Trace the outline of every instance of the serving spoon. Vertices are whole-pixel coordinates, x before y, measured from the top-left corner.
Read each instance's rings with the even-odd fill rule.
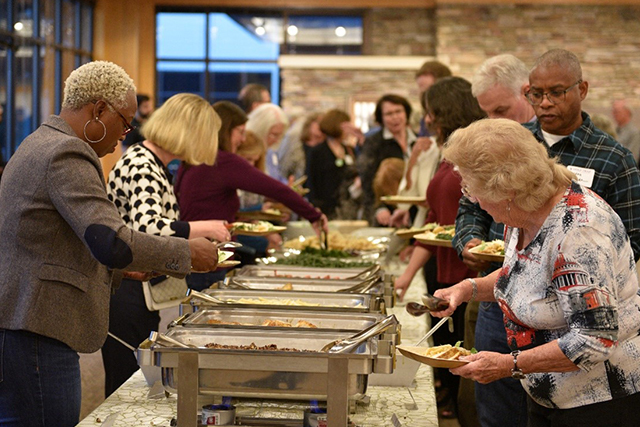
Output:
[[[449,306],[449,301],[439,298],[427,293],[428,294],[423,295],[422,298],[423,305],[416,302],[411,302],[407,303],[406,307],[406,311],[410,314],[414,316],[419,316],[426,313],[430,311],[441,311],[445,309]]]

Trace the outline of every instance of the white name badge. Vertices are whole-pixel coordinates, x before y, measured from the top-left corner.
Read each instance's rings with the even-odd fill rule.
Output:
[[[517,250],[518,234],[521,231],[516,232],[516,230],[512,229],[512,230],[509,234],[508,238],[509,238],[508,242],[506,242],[505,247],[505,259],[509,259],[513,257]]]
[[[587,168],[578,167],[577,166],[570,165],[566,167],[572,172],[576,174],[578,183],[588,188],[592,186],[595,173],[595,170]]]

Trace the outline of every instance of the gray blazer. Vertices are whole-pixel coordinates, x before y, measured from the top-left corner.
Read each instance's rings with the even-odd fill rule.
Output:
[[[190,270],[190,252],[187,239],[154,236],[132,230],[124,224],[114,205],[107,198],[103,173],[99,158],[87,143],[78,138],[68,124],[58,116],[52,116],[24,141],[7,164],[0,185],[0,328],[29,331],[59,340],[79,352],[93,352],[101,347],[107,336],[109,304],[112,285],[118,285],[122,275],[120,270],[153,271],[183,278]]]

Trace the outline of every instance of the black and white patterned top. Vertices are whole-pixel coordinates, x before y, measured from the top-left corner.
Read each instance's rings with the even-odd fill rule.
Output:
[[[136,144],[128,149],[110,172],[107,185],[108,198],[114,203],[120,214],[128,226],[136,230],[150,234],[188,238],[190,230],[188,222],[179,221],[179,208],[168,171],[158,157],[151,151],[141,144]]]

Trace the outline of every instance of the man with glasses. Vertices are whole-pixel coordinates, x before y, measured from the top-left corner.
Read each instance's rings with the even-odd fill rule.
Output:
[[[588,114],[581,110],[581,104],[588,92],[588,82],[583,79],[579,61],[573,53],[562,49],[555,49],[547,52],[538,59],[529,75],[529,87],[526,93],[526,98],[533,108],[538,120],[524,124],[548,150],[550,156],[556,157],[577,175],[577,180],[597,193],[611,205],[621,218],[630,238],[636,261],[640,255],[640,175],[632,154],[607,134],[594,127]],[[508,378],[488,384],[476,384],[476,403],[479,420],[482,426],[527,426],[527,396],[518,380]],[[456,234],[452,243],[467,265],[472,268],[487,268],[468,255],[468,250],[481,242],[503,238],[503,225],[494,223],[490,215],[463,196],[456,222]],[[502,312],[496,303],[480,303],[476,328],[475,347],[480,351],[512,352],[507,343]],[[501,266],[493,264],[487,273]]]

